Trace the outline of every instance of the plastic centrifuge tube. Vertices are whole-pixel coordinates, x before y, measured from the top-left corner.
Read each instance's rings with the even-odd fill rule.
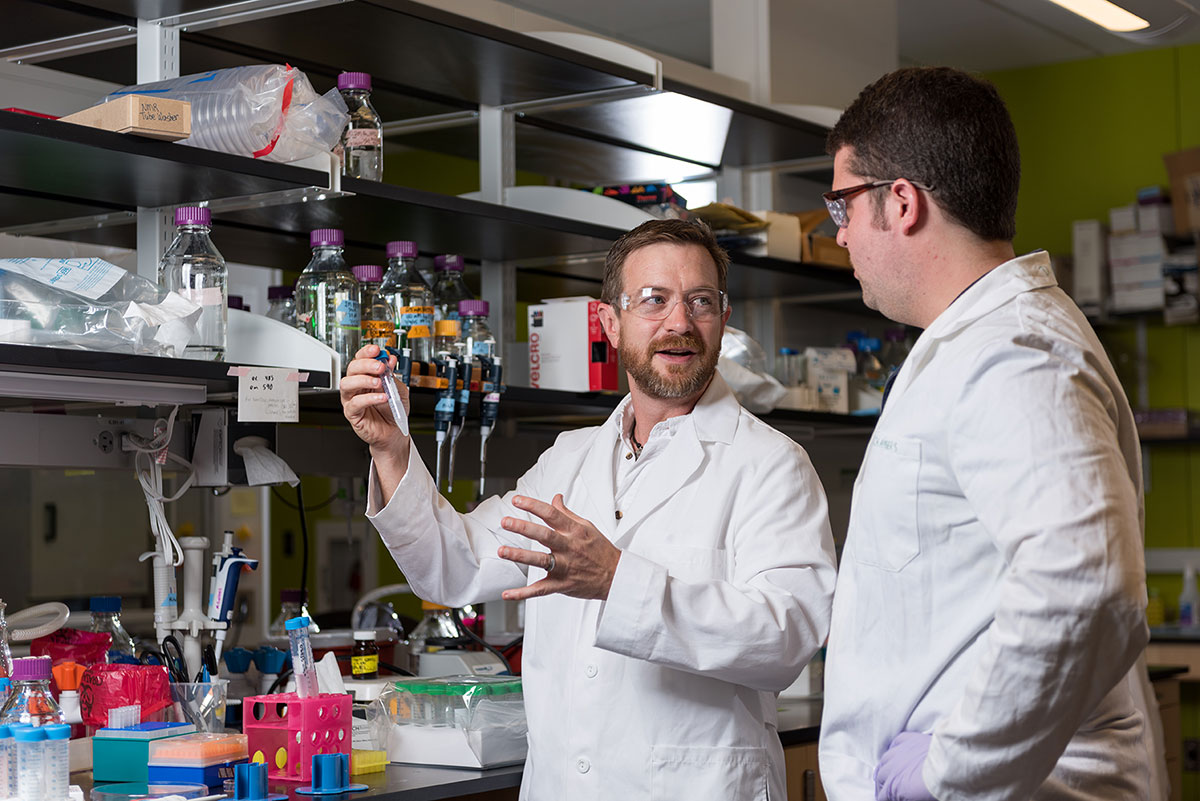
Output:
[[[44,753],[46,734],[42,727],[18,727],[13,733],[17,748],[17,798],[21,801],[43,801],[45,788]]]
[[[10,727],[6,725],[0,725],[0,798],[14,798],[17,793],[17,777],[16,744]]]
[[[69,781],[70,765],[69,752],[70,726],[62,723],[43,727],[47,739],[44,745],[45,781],[45,801],[69,801]]]
[[[289,636],[293,671],[296,683],[297,693],[300,698],[316,697],[319,693],[318,682],[308,629],[310,622],[309,617],[298,617],[288,620],[285,626]]]
[[[381,349],[379,353],[375,358],[383,363],[385,367],[385,371],[381,376],[384,391],[394,419],[401,433],[406,436],[410,435],[407,417],[396,383],[396,374],[389,366],[389,353],[385,350]]]

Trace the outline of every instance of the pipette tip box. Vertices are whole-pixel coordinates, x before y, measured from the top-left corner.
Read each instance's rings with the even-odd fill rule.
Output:
[[[248,760],[247,735],[234,733],[222,734],[197,733],[152,742],[149,749],[148,772],[150,781],[163,783],[184,782],[202,783],[213,788],[221,788],[226,779],[234,778],[234,765]]]
[[[147,782],[148,776],[149,748],[154,741],[189,734],[195,731],[195,725],[188,723],[144,723],[124,729],[113,729],[105,728],[98,730],[92,740],[93,764],[93,779],[97,782]]]

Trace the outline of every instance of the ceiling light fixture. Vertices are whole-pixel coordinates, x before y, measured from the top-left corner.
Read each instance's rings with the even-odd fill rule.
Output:
[[[1100,26],[1114,32],[1129,32],[1142,30],[1150,26],[1148,21],[1107,0],[1051,0],[1049,1]]]

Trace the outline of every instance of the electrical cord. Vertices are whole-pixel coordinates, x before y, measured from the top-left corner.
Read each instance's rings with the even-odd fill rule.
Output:
[[[302,482],[298,482],[296,486],[297,504],[299,515],[302,537],[302,562],[300,586],[302,606],[307,602],[307,580],[309,553],[309,537],[302,491]]]
[[[456,624],[464,633],[468,638],[488,651],[498,658],[501,662],[506,672],[511,675],[512,671],[511,666],[507,658],[501,652],[471,630],[463,623],[460,610],[455,608],[450,611]]]
[[[123,444],[127,444],[134,452],[135,473],[143,492],[149,513],[152,531],[161,544],[161,550],[165,558],[174,566],[182,565],[184,558],[183,551],[166,518],[164,504],[178,500],[195,482],[195,472],[191,462],[168,451],[179,406],[175,404],[167,418],[156,418],[154,425],[155,435],[149,438],[133,433],[126,434]],[[173,462],[188,470],[188,476],[174,495],[164,496],[162,469],[165,462]]]
[[[310,512],[316,512],[327,507],[340,497],[340,493],[336,492],[325,500],[312,506],[305,507],[305,511]],[[281,492],[276,487],[272,486],[271,491],[275,498],[286,507],[298,511],[298,506],[285,498]]]

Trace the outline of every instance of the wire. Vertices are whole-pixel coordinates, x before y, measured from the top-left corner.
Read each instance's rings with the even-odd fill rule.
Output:
[[[298,482],[296,486],[297,504],[299,515],[302,537],[302,562],[300,586],[302,605],[307,603],[307,578],[309,554],[309,538],[306,518],[306,514],[302,491],[302,482]]]
[[[452,616],[456,624],[467,637],[497,657],[501,662],[506,672],[511,675],[512,671],[510,663],[503,654],[472,631],[463,623],[460,610],[456,608],[451,610]]]
[[[310,512],[315,512],[325,508],[341,497],[340,492],[336,492],[326,500],[312,506],[305,507],[305,511]],[[298,506],[285,498],[281,492],[276,487],[272,486],[271,491],[275,498],[285,506],[293,510],[298,510]]]
[[[167,418],[156,418],[154,425],[155,435],[149,438],[133,433],[125,434],[125,441],[134,452],[135,473],[143,492],[149,513],[152,531],[160,543],[164,559],[174,566],[182,565],[184,558],[183,551],[165,515],[164,504],[178,500],[195,482],[195,472],[191,462],[168,451],[179,406],[175,404]],[[188,470],[188,476],[174,495],[164,496],[162,471],[163,463],[173,462]]]

